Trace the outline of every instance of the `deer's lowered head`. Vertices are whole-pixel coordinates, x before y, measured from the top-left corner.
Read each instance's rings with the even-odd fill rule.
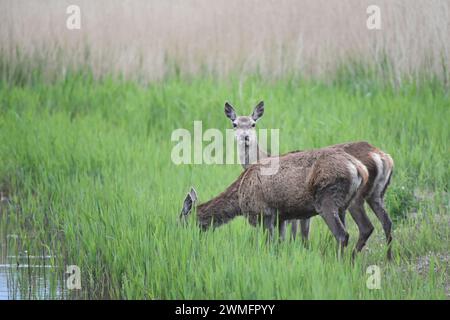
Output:
[[[264,115],[264,102],[260,101],[256,106],[250,116],[237,116],[237,115],[232,105],[227,102],[225,104],[225,114],[231,121],[235,132],[235,136],[238,144],[239,156],[241,163],[244,168],[247,168],[250,164],[268,156],[265,152],[260,149],[258,145],[256,131],[256,122]]]
[[[228,222],[237,216],[242,215],[239,205],[238,189],[243,175],[242,175],[223,192],[209,201],[196,206],[197,222],[200,228],[205,231],[210,227],[218,227]],[[180,219],[183,223],[186,221],[197,201],[197,194],[194,188],[191,188],[184,200],[180,215]]]

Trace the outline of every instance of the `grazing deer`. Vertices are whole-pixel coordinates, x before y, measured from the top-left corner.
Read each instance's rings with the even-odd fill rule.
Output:
[[[351,215],[359,217],[358,221],[366,221],[359,227],[363,236],[359,239],[357,247],[362,248],[364,245],[363,241],[367,240],[374,228],[367,216],[364,206],[365,200],[381,223],[384,230],[388,247],[387,253],[388,259],[392,258],[391,248],[392,236],[392,222],[385,208],[384,199],[385,191],[389,185],[393,170],[394,163],[390,155],[364,141],[360,141],[334,145],[330,147],[344,151],[356,158],[367,167],[369,174],[368,182],[363,192],[354,200],[349,209]],[[233,107],[228,103],[225,104],[225,114],[233,123],[233,125],[236,129],[236,137],[238,141],[247,141],[247,145],[257,145],[255,128],[256,122],[264,113],[264,103],[260,102],[255,108],[250,117],[237,117]],[[290,220],[292,225],[291,236],[295,239],[298,227],[298,222],[300,222],[300,229],[303,240],[307,240],[309,235],[310,223],[310,219]],[[256,148],[249,148],[245,149],[242,144],[238,144],[238,152],[245,155],[251,150]],[[260,160],[269,156],[257,146],[258,154]],[[284,236],[286,223],[280,224],[280,236]],[[340,212],[340,219],[345,226],[345,212]],[[242,162],[244,169],[249,162]],[[247,159],[250,157],[246,156],[241,158]],[[246,125],[250,122],[251,126]],[[252,138],[245,138],[248,136]]]
[[[264,102],[260,101],[255,107],[251,115],[249,116],[237,116],[235,110],[231,104],[227,102],[225,104],[225,115],[231,120],[235,133],[238,149],[238,156],[241,164],[244,169],[248,168],[252,164],[262,159],[268,158],[270,155],[265,150],[261,149],[257,141],[256,128],[256,123],[264,115]],[[301,233],[304,240],[307,239],[309,231],[309,219],[307,219],[301,223],[302,232]],[[299,220],[296,219],[291,221],[291,237],[295,240],[299,224]],[[284,222],[279,224],[279,233],[281,238],[284,238],[287,220]]]
[[[339,216],[365,188],[368,178],[368,172],[364,165],[354,157],[343,151],[330,148],[323,148],[314,150],[289,153],[279,157],[279,170],[273,175],[261,175],[261,168],[270,163],[270,158],[262,159],[258,163],[250,165],[226,190],[214,198],[196,207],[198,225],[204,230],[222,225],[237,216],[242,215],[249,217],[249,221],[257,221],[261,218],[265,229],[269,230],[269,236],[273,235],[273,230],[277,216],[281,222],[292,219],[306,219],[318,214],[323,218],[342,249],[347,245],[349,236]],[[184,201],[180,216],[182,220],[186,219],[197,199],[195,190],[191,189]],[[356,221],[358,226],[365,225],[366,221]],[[355,220],[360,219],[360,215],[354,215]]]

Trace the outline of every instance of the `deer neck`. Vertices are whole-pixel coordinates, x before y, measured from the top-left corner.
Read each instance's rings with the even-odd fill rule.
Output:
[[[241,164],[244,169],[248,168],[251,164],[268,157],[268,155],[265,151],[260,148],[257,142],[254,143],[249,145],[245,143],[238,143],[238,151],[239,159]]]
[[[242,175],[241,175],[236,181],[223,192],[214,198],[204,203],[197,206],[197,218],[199,226],[204,230],[208,229],[210,227],[218,227],[228,222],[237,216],[241,215],[241,210],[239,206],[239,200],[238,191]]]

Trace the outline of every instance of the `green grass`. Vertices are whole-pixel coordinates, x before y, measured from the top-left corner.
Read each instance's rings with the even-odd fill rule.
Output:
[[[374,299],[445,299],[449,278],[448,262],[449,244],[448,184],[449,180],[450,102],[447,90],[437,82],[429,81],[418,86],[408,82],[395,89],[358,78],[328,83],[287,79],[272,82],[253,77],[225,81],[206,78],[180,79],[172,78],[146,86],[124,81],[109,79],[96,80],[84,74],[69,74],[64,80],[46,84],[42,81],[24,82],[0,81],[0,188],[11,197],[11,203],[0,217],[2,232],[20,234],[22,248],[34,253],[49,249],[56,254],[59,265],[75,264],[81,267],[83,279],[81,297],[102,298],[172,299],[177,298],[266,299]],[[250,113],[253,106],[262,98],[266,104],[265,115],[258,124],[259,128],[280,128],[280,152],[319,147],[354,140],[366,140],[391,154],[396,164],[394,177],[387,193],[387,207],[395,221],[394,240],[394,261],[387,264],[382,230],[373,213],[368,213],[377,230],[353,265],[347,255],[341,262],[335,257],[335,240],[319,217],[313,219],[310,246],[307,250],[298,241],[266,245],[261,229],[251,228],[242,217],[213,232],[200,233],[193,222],[185,229],[176,222],[183,198],[191,185],[195,186],[202,202],[221,192],[241,171],[240,165],[174,165],[171,161],[171,132],[177,128],[193,129],[193,120],[202,120],[204,128],[227,129],[230,125],[223,112],[223,104],[226,99],[236,105],[238,113]],[[381,290],[366,289],[366,268],[373,263],[381,267]],[[349,215],[350,247],[354,246],[358,233]],[[430,265],[423,270],[417,270],[423,257],[430,257]]]

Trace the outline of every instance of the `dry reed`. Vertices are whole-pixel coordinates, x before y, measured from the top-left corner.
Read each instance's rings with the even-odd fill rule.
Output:
[[[97,75],[108,73],[120,73],[127,77],[148,80],[160,79],[174,71],[189,75],[204,72],[223,77],[231,73],[248,74],[257,73],[271,78],[292,74],[323,76],[335,70],[350,58],[358,59],[379,69],[387,62],[394,77],[412,77],[424,71],[447,81],[450,56],[450,2],[446,0],[314,0],[242,1],[232,0],[122,1],[102,0],[92,1],[70,0],[27,1],[21,0],[1,0],[0,5],[0,46],[3,62],[10,67],[28,61],[30,65],[40,64],[47,73],[62,74],[68,69],[89,67]],[[81,30],[66,29],[66,7],[76,3],[81,9]],[[381,8],[381,30],[368,30],[366,26],[367,14],[366,9],[372,3]]]

